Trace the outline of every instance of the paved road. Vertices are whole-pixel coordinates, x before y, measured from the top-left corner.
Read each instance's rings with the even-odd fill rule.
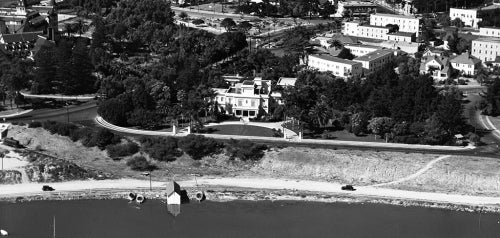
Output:
[[[285,140],[284,138],[272,137],[241,136],[237,135],[204,134],[200,134],[208,137],[221,140],[238,139],[246,139],[263,143],[281,144],[287,146],[310,146],[319,147],[323,146],[327,147],[342,148],[346,147],[359,149],[378,150],[405,151],[441,153],[450,154],[469,154],[473,153],[473,148],[466,147],[444,146],[435,146],[427,145],[386,143],[372,142],[347,141],[312,139],[304,139],[300,140],[296,139],[290,140]],[[111,130],[123,133],[129,133],[135,135],[169,136],[175,136],[170,132],[162,132],[141,130],[119,127],[106,122],[103,118],[97,116],[95,120],[97,124]],[[177,136],[185,136],[188,134],[184,132],[174,135]]]
[[[97,114],[97,105],[96,101],[91,101],[75,106],[69,106],[68,108],[46,109],[42,109],[34,110],[28,113],[6,119],[6,121],[26,122],[37,121],[44,121],[48,120],[57,121],[62,121],[67,122],[69,117],[69,120],[73,122],[76,121],[93,121],[93,120]]]

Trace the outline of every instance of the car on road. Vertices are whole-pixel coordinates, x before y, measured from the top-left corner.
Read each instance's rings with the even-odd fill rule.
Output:
[[[355,191],[356,189],[351,185],[345,185],[341,187],[342,190],[351,191]]]
[[[43,191],[54,191],[55,189],[50,186],[46,185],[45,184],[42,188]]]

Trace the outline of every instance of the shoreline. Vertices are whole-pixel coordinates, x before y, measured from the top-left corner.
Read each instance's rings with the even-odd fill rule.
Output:
[[[266,189],[248,188],[228,186],[210,186],[203,189],[207,197],[206,201],[215,202],[250,201],[284,201],[307,202],[335,203],[374,204],[391,205],[395,206],[408,207],[431,208],[462,212],[468,212],[493,213],[500,214],[500,205],[476,205],[456,204],[444,202],[437,202],[394,198],[362,195],[353,194],[323,193],[309,191],[285,189]],[[37,201],[58,201],[81,200],[126,200],[128,193],[131,192],[142,193],[147,199],[154,200],[166,200],[164,194],[163,187],[154,187],[154,191],[149,191],[149,188],[91,189],[68,191],[38,192],[0,195],[0,202],[15,203],[19,203]],[[184,189],[191,195],[200,190],[195,187],[185,187]]]

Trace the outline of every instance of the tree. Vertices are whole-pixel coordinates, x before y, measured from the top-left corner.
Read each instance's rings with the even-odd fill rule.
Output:
[[[185,19],[189,18],[189,16],[186,12],[182,11],[183,12],[179,13],[179,18],[184,21]]]
[[[365,132],[367,127],[368,123],[367,115],[365,113],[361,112],[357,113],[356,113],[351,116],[350,125],[351,123],[351,130],[354,135],[358,136]]]
[[[389,28],[389,33],[391,33],[398,32],[399,30],[399,25],[395,24],[388,24],[385,26]]]
[[[238,29],[245,34],[249,34],[248,33],[252,27],[252,24],[247,21],[243,21],[238,24]]]
[[[232,30],[236,25],[236,24],[232,18],[224,18],[221,23],[221,26],[225,28],[226,30],[226,32],[232,31]]]
[[[342,49],[338,55],[336,56],[343,59],[346,59],[351,60],[355,58],[356,57],[352,54],[350,49],[346,48],[342,48]]]
[[[35,63],[37,67],[35,71],[36,75],[32,84],[31,91],[36,94],[41,94],[52,93],[54,92],[53,83],[53,78],[56,73],[55,51],[53,47],[49,46],[42,46],[38,53],[36,54],[35,59]]]
[[[463,21],[459,18],[458,17],[456,18],[451,21],[451,25],[452,25],[458,28],[461,28],[465,26]]]
[[[383,136],[387,133],[391,132],[392,129],[394,125],[394,121],[389,117],[375,117],[370,120],[368,125],[367,128],[372,131],[375,135],[375,139],[377,135],[382,136]]]

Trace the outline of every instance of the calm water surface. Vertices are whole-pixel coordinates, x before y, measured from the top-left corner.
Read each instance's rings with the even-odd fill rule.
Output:
[[[14,204],[8,203],[0,203],[0,228],[5,229],[12,235],[8,237],[30,238],[52,237],[53,216],[56,216],[56,237],[73,238],[107,238],[118,237],[122,238],[189,237],[203,238],[208,237],[328,237],[351,238],[388,238],[393,237],[404,238],[408,237],[429,238],[433,237],[446,238],[474,237],[483,238],[500,238],[500,214],[485,214],[458,212],[437,209],[366,204],[286,202],[252,202],[240,201],[223,203],[207,202],[182,205],[180,214],[175,217],[170,214],[164,204],[158,201],[148,201],[139,207],[124,200],[82,200],[80,201],[39,201]]]

